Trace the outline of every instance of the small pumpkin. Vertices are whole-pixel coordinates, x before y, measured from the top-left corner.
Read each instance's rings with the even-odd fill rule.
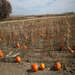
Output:
[[[20,48],[20,43],[18,41],[17,46],[17,48]]]
[[[24,46],[25,51],[28,47],[27,45],[24,45]]]
[[[21,62],[21,57],[19,56],[16,57],[16,62],[19,63]]]
[[[0,57],[3,57],[3,53],[0,49]]]
[[[38,65],[37,64],[33,64],[31,65],[32,71],[36,72],[37,70],[38,72]]]
[[[42,32],[40,35],[41,38],[44,38],[44,34]]]
[[[46,64],[42,63],[40,65],[40,70],[44,70],[45,69],[45,65]]]
[[[60,62],[58,61],[56,64],[56,68],[57,70],[61,70],[62,67]]]
[[[70,53],[73,54],[74,54],[74,50],[70,50]]]

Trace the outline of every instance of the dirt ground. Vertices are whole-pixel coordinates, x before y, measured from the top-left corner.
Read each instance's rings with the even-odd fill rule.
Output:
[[[68,69],[70,70],[64,70],[58,71],[50,70],[50,68],[46,68],[44,71],[40,71],[40,70],[36,72],[32,72],[30,68],[31,68],[30,65],[31,67],[30,63],[25,63],[25,65],[14,63],[0,63],[0,75],[39,75],[37,74],[42,75],[51,75],[49,74],[56,75],[75,75],[75,69],[73,70]]]

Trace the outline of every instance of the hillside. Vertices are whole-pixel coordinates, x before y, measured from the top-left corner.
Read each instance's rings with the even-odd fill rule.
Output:
[[[32,16],[12,16],[6,19],[0,21],[0,47],[4,54],[4,55],[0,60],[0,74],[2,75],[6,74],[7,75],[25,75],[23,74],[30,75],[39,75],[37,74],[44,75],[48,75],[52,74],[63,75],[65,74],[66,75],[68,74],[73,75],[75,74],[75,53],[73,54],[70,53],[67,47],[68,43],[72,49],[72,45],[75,44],[75,14],[68,14],[66,15],[50,15]],[[29,72],[31,63],[36,63],[40,64],[42,62],[46,64],[46,68],[43,72],[41,71],[34,73],[30,71]],[[51,69],[53,66],[57,61],[61,61],[60,62],[65,64],[66,66],[66,70],[64,70],[64,67],[60,72],[52,70]],[[15,59],[18,55],[22,58],[22,62],[20,64],[16,64]],[[68,37],[67,38],[68,34],[68,27],[70,30],[70,36]],[[17,43],[20,43],[20,48],[17,48]],[[61,50],[60,51],[59,46],[63,46],[63,49]],[[9,68],[7,67],[9,66]],[[65,38],[62,38],[63,37]],[[7,69],[8,68],[8,71]]]

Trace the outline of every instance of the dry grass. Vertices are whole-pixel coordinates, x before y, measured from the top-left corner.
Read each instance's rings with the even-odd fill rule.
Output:
[[[69,17],[64,16],[66,17],[59,16],[61,17],[56,16],[55,18],[49,18],[43,19],[43,16],[42,19],[23,21],[19,21],[13,22],[15,21],[8,22],[10,21],[6,22],[6,21],[0,23],[0,37],[2,40],[2,42],[0,42],[0,48],[3,50],[5,58],[6,57],[17,57],[15,56],[20,55],[24,61],[35,62],[39,62],[37,63],[44,62],[49,64],[51,62],[55,61],[60,60],[66,63],[67,62],[68,62],[70,58],[68,58],[73,56],[69,53],[69,52],[67,48],[70,47],[73,42],[71,42],[75,40],[71,39],[75,37],[73,34],[74,32],[73,27],[75,23],[75,15],[71,16],[73,17],[69,16]],[[64,47],[62,51],[58,51],[58,47],[59,45],[63,45]],[[19,50],[16,46],[16,43],[19,42],[20,42],[21,47]],[[28,46],[28,49],[26,50],[24,50],[23,46],[26,45]],[[43,38],[40,37],[41,34],[43,34]],[[69,33],[69,28],[71,31],[71,33]],[[61,38],[64,37],[64,39]],[[66,53],[67,51],[67,55]]]

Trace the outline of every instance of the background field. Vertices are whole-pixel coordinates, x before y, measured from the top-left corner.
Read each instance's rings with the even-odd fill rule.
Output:
[[[49,33],[52,31],[52,27],[59,28],[57,27],[58,25],[60,30],[57,32],[64,35],[67,28],[67,24],[65,20],[67,19],[68,22],[70,26],[71,30],[70,45],[75,44],[75,32],[74,34],[75,30],[75,14],[67,14],[63,15],[48,15],[34,16],[30,16],[22,17],[24,16],[11,17],[4,20],[1,20],[0,23],[0,39],[1,37],[0,43],[0,47],[2,50],[4,54],[4,56],[1,60],[0,58],[0,64],[3,64],[1,67],[4,69],[4,67],[3,65],[5,65],[7,68],[9,64],[10,67],[8,68],[10,69],[9,71],[5,69],[4,71],[9,75],[11,74],[12,75],[13,75],[13,72],[14,67],[13,68],[12,70],[12,66],[14,66],[16,71],[14,75],[16,75],[18,71],[17,69],[19,66],[20,67],[23,69],[20,73],[22,72],[24,73],[22,75],[25,73],[27,73],[28,74],[27,72],[23,72],[24,70],[25,69],[27,70],[28,69],[30,64],[33,63],[38,63],[38,64],[42,62],[44,62],[45,63],[47,68],[49,68],[53,66],[55,62],[59,60],[62,64],[63,62],[65,63],[67,68],[70,68],[70,70],[74,70],[75,64],[75,60],[74,58],[75,56],[71,54],[68,50],[64,49],[61,51],[58,50],[58,45],[63,43],[65,47],[66,44],[63,42],[60,43],[59,38],[62,35],[57,36],[58,34]],[[47,37],[47,34],[50,34],[55,37],[52,38],[55,39],[55,50],[50,50],[52,49],[54,49],[49,46],[52,45],[53,45],[51,41],[51,44]],[[18,55],[20,55],[22,59],[22,63],[18,66],[14,61],[15,61],[15,57]],[[16,46],[17,41],[18,42],[20,42],[21,46],[22,47],[18,49]],[[26,45],[28,46],[28,49],[26,50],[24,50],[23,46]],[[40,38],[40,34],[44,33],[42,34],[44,34],[44,38],[42,39]],[[0,70],[2,74],[1,75],[4,73],[1,68]],[[10,74],[9,73],[10,70],[12,71]],[[46,33],[47,31],[48,29],[48,33]],[[53,54],[53,56],[50,55]],[[61,27],[62,25],[62,29]],[[49,38],[49,35],[48,36]],[[26,66],[23,66],[24,65]],[[29,74],[30,75],[31,73]]]

